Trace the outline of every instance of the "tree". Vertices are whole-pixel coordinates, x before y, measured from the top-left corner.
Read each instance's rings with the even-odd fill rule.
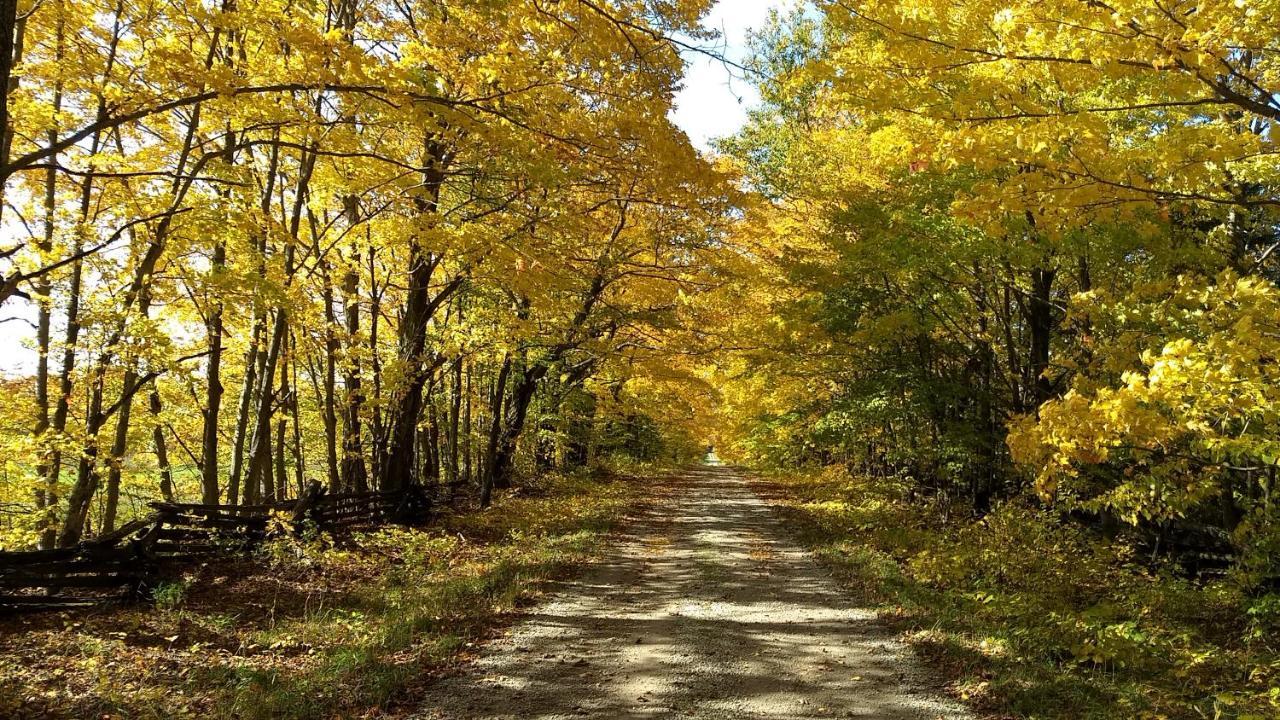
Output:
[[[700,229],[726,211],[724,181],[667,119],[683,67],[674,35],[693,35],[708,2],[473,3],[352,3],[135,6],[115,0],[3,7],[6,29],[3,180],[6,236],[15,239],[0,258],[0,302],[34,303],[38,311],[40,363],[17,463],[44,545],[69,545],[138,513],[155,496],[237,504],[286,498],[314,472],[341,489],[389,489],[496,473],[505,485],[517,477],[529,413],[554,416],[561,395],[639,354],[637,335],[670,315],[674,299],[710,248]],[[480,432],[497,422],[499,442],[488,456]],[[639,219],[613,234],[622,207]],[[490,388],[505,367],[511,383]]]

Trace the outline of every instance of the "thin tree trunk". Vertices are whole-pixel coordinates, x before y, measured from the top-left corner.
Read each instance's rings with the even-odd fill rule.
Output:
[[[275,469],[274,475],[275,479],[274,485],[268,478],[266,487],[272,487],[272,492],[264,498],[269,502],[287,499],[287,483],[286,460],[285,455],[287,448],[285,440],[286,426],[286,419],[282,416],[276,420],[276,432],[274,457]]]
[[[245,375],[239,403],[233,449],[232,466],[228,482],[228,504],[236,506],[240,493],[241,479],[245,478],[244,497],[249,497],[249,484],[246,476],[245,455],[246,442],[253,443],[249,425],[253,408],[260,398],[259,387],[266,358],[262,348],[266,340],[267,314],[259,300],[255,298],[250,346],[246,352]],[[272,202],[280,156],[280,147],[278,143],[272,143],[260,207],[263,218],[269,215]],[[259,275],[266,275],[267,238],[265,233],[259,233],[256,244]],[[250,462],[252,462],[252,446],[250,446]]]
[[[356,269],[359,259],[358,254],[352,258],[352,266],[344,275],[342,286],[344,308],[347,352],[344,376],[343,427],[342,485],[347,491],[366,492],[368,488],[366,468],[364,463],[361,430],[360,410],[363,403],[361,369],[357,354],[357,346],[360,327],[358,294],[359,290],[359,275]]]
[[[450,396],[451,404],[448,422],[447,441],[448,453],[447,468],[449,481],[453,483],[458,481],[460,476],[459,458],[460,446],[459,430],[460,426],[463,388],[462,375],[462,358],[458,357],[453,364],[453,384]],[[463,320],[460,312],[459,323]]]
[[[277,399],[272,390],[278,365],[288,330],[288,311],[283,305],[276,309],[271,336],[271,344],[260,377],[258,403],[249,463],[247,486],[264,490],[269,486],[271,470],[270,439],[270,423]],[[294,261],[302,214],[316,156],[313,148],[302,152],[298,178],[289,228],[290,232],[284,254],[285,286],[291,285],[295,270]]]
[[[73,390],[72,375],[75,364],[75,355],[80,329],[80,311],[83,271],[83,262],[78,260],[73,263],[69,288],[62,362],[59,378],[59,393],[56,404],[52,426],[55,442],[60,440],[65,432],[70,408],[70,395]],[[47,472],[45,479],[47,512],[41,521],[43,526],[40,543],[42,550],[54,547],[57,541],[56,509],[59,478],[61,470],[61,449],[55,445],[51,449]],[[85,189],[82,195],[82,216],[87,214],[90,192],[91,176],[85,180]],[[78,238],[72,252],[79,254],[83,242]]]
[[[44,524],[50,522],[57,499],[57,482],[49,439],[46,435],[50,428],[49,361],[51,350],[52,280],[46,273],[33,284],[34,295],[38,308],[37,327],[36,410],[36,416],[32,434],[37,443],[43,445],[37,470],[38,475],[42,480],[35,488],[35,502]],[[52,253],[56,224],[56,186],[58,157],[56,153],[49,157],[49,166],[45,173],[44,222],[43,234],[36,244],[42,258]],[[55,121],[45,137],[50,147],[56,144],[58,135],[57,118],[62,106],[63,86],[60,79],[55,85],[52,111]],[[55,57],[60,60],[64,53],[64,35],[63,6],[59,3],[54,7],[59,16],[56,24]]]
[[[101,526],[103,533],[108,533],[115,529],[119,500],[119,496],[124,458],[126,452],[134,391],[139,381],[136,359],[131,358],[125,371],[116,416],[117,422],[112,445],[108,473],[105,502],[102,513]],[[150,282],[155,263],[152,263],[152,268],[144,275],[139,275],[140,289],[137,301],[139,315],[144,321],[149,317],[152,295]],[[164,236],[157,233],[157,237],[161,242],[167,237],[167,231]],[[156,239],[151,245],[155,247]],[[163,443],[162,435],[159,442]]]
[[[205,406],[202,413],[203,419],[201,461],[202,503],[212,505],[219,502],[219,420],[224,389],[221,378],[224,326],[224,307],[221,298],[215,293],[211,293],[207,301],[210,305],[206,325],[206,343],[209,355],[206,368]],[[219,238],[214,247],[211,263],[211,274],[216,277],[225,271],[226,257],[226,244]],[[228,122],[224,159],[228,167],[234,164],[236,143],[234,134]],[[234,504],[233,500],[228,496],[228,504]]]
[[[1032,294],[1029,309],[1030,347],[1030,364],[1034,382],[1036,410],[1053,396],[1053,383],[1047,375],[1050,364],[1050,349],[1055,322],[1052,304],[1052,289],[1056,274],[1054,270],[1039,268],[1032,271]]]
[[[224,390],[221,380],[221,368],[223,344],[223,308],[221,300],[216,297],[209,298],[211,304],[207,326],[207,345],[209,356],[206,367],[205,407],[203,413],[202,451],[201,458],[202,502],[209,505],[218,504],[219,496],[218,426],[222,398]],[[221,273],[225,266],[225,245],[220,240],[215,247],[212,262],[212,270],[215,275]]]
[[[1012,289],[1007,281],[1002,288],[1002,308],[1001,321],[1003,333],[1005,356],[1009,369],[1009,385],[1011,405],[1015,412],[1021,413],[1026,412],[1028,405],[1027,393],[1025,387],[1025,383],[1021,382],[1024,378],[1024,365],[1020,362],[1019,345],[1015,340],[1013,329],[1013,314]]]
[[[346,491],[363,492],[368,491],[368,472],[365,465],[361,433],[360,409],[363,403],[361,372],[357,350],[359,331],[359,275],[360,255],[358,247],[352,248],[349,265],[344,273],[341,290],[343,295],[347,351],[343,379],[343,437],[341,481]],[[354,29],[357,23],[357,0],[338,0],[335,7],[336,25],[344,31],[344,38],[348,44],[354,43]],[[359,196],[348,194],[343,199],[343,209],[350,231],[361,223]],[[352,125],[356,126],[356,114],[350,111],[344,119]],[[373,251],[370,245],[370,270],[373,271]],[[371,275],[371,289],[375,289]]]
[[[162,498],[166,502],[175,502],[172,473],[167,451],[167,446],[164,434],[164,427],[160,420],[162,409],[162,402],[158,391],[153,380],[149,398],[149,409],[154,421],[153,430],[153,442],[160,478],[159,486]],[[216,503],[216,495],[213,504]]]
[[[369,475],[377,485],[377,490],[382,490],[382,459],[387,456],[387,429],[382,416],[382,358],[378,351],[378,332],[379,322],[382,318],[382,291],[378,289],[377,266],[375,262],[377,252],[370,243],[369,250],[369,360],[373,374],[373,412],[370,418],[370,434],[373,438],[373,451],[369,456]]]
[[[107,533],[114,530],[118,505],[124,455],[127,448],[128,431],[130,423],[132,402],[125,402],[117,412],[115,429],[108,470],[105,500],[101,518],[101,533]],[[139,378],[135,369],[131,368],[125,371],[122,387],[126,389],[136,384]]]
[[[462,453],[464,463],[463,474],[463,481],[470,485],[473,475],[472,440],[472,387],[473,367],[471,363],[467,363],[465,370],[465,401],[463,415],[463,433],[462,440],[463,444]]]
[[[286,439],[286,431],[287,415],[283,411],[276,420],[276,429],[274,455],[275,483],[270,499],[283,501],[288,498],[288,479],[286,457],[287,448]],[[292,401],[292,391],[289,378],[289,366],[293,356],[287,349],[283,352],[279,365],[279,384],[277,394],[279,407],[282,411],[287,409]]]
[[[484,474],[481,488],[480,505],[487,508],[491,503],[493,490],[496,482],[498,445],[502,427],[502,409],[504,405],[506,387],[512,364],[511,358],[508,353],[503,359],[493,390],[490,407],[490,425],[486,450]]]
[[[435,400],[436,390],[441,386],[433,381],[431,390],[428,394],[427,404],[428,408],[428,414],[427,435],[429,444],[428,453],[428,465],[429,473],[428,478],[438,482],[442,473],[442,465],[439,421],[437,404]]]
[[[245,376],[238,405],[236,426],[233,444],[232,466],[228,480],[226,501],[228,505],[237,505],[239,501],[240,484],[242,476],[245,443],[248,432],[248,426],[250,411],[255,396],[254,392],[257,379],[257,369],[259,362],[259,347],[262,341],[265,328],[262,319],[255,317],[251,334],[250,345],[245,355]]]
[[[977,356],[977,423],[978,427],[976,481],[972,493],[975,509],[984,513],[990,509],[996,478],[995,461],[999,434],[995,425],[993,409],[993,376],[995,359],[989,336],[988,299],[986,289],[982,284],[980,268],[975,267],[975,275],[978,279],[978,287],[975,293],[975,307],[979,320]]]
[[[340,349],[337,328],[337,321],[334,311],[334,297],[328,261],[321,261],[321,275],[323,284],[322,301],[326,326],[325,334],[324,387],[322,414],[325,430],[326,468],[329,488],[341,488],[341,480],[337,445],[336,378],[336,359]],[[319,251],[318,239],[316,245],[317,255]]]
[[[304,450],[301,437],[299,398],[301,393],[297,373],[297,349],[296,338],[291,334],[291,356],[295,359],[290,365],[292,372],[292,392],[289,396],[293,436],[293,450],[295,462],[295,484],[298,497],[301,497],[306,487],[305,476],[306,471]],[[330,488],[336,487],[330,484]]]
[[[275,376],[282,349],[283,339],[287,326],[287,318],[283,307],[276,310],[271,335],[271,344],[259,373],[257,395],[257,408],[254,413],[253,432],[245,483],[246,504],[256,504],[261,494],[272,488],[271,471],[271,417],[277,401],[275,390]]]

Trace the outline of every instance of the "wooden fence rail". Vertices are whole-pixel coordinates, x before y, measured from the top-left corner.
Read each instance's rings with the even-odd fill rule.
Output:
[[[177,565],[216,556],[248,552],[275,533],[301,533],[310,528],[326,532],[345,532],[357,527],[391,523],[420,524],[430,519],[435,498],[419,486],[404,491],[330,495],[317,483],[312,483],[298,500],[239,507],[180,503],[151,503],[153,515],[126,524],[113,532],[70,548],[0,553],[0,613],[73,607],[144,598],[165,572]]]

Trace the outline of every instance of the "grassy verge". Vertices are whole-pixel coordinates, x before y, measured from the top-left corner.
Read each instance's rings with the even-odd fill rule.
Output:
[[[985,716],[1077,720],[1208,718],[1246,720],[1280,717],[1280,597],[1245,593],[1228,581],[1200,585],[1138,564],[1127,548],[1096,541],[1031,505],[1007,504],[979,522],[966,518],[944,519],[938,508],[910,504],[892,483],[864,480],[831,471],[789,474],[764,481],[802,541],[836,572],[859,602],[878,608],[949,681],[953,692]]]
[[[292,718],[372,716],[377,709],[390,710],[446,662],[463,654],[505,617],[532,599],[546,582],[595,557],[618,518],[640,501],[643,482],[555,476],[498,501],[492,509],[463,513],[427,530],[388,529],[363,535],[337,546],[324,537],[274,544],[255,560],[201,567],[157,592],[157,606],[12,618],[0,628],[0,717],[33,718],[135,717]]]

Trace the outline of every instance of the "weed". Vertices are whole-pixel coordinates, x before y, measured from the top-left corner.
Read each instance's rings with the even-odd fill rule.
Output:
[[[171,581],[163,581],[152,591],[152,598],[157,608],[164,610],[174,610],[181,606],[185,599],[190,583],[187,579]]]

